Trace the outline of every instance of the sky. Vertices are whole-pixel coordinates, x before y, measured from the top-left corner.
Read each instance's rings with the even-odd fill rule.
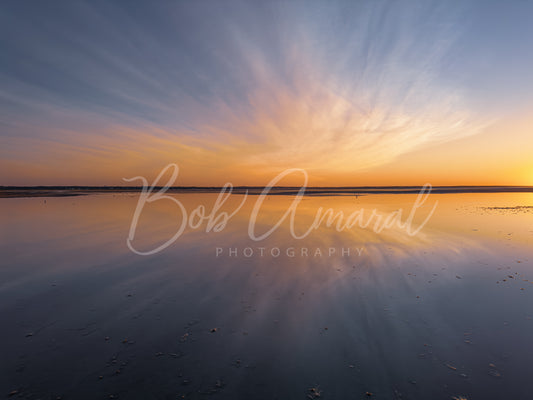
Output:
[[[0,7],[0,185],[128,185],[123,179],[143,175],[151,182],[169,162],[180,165],[179,185],[264,185],[287,168],[304,168],[312,186],[403,185],[533,185],[533,23],[533,2],[523,0],[509,1],[331,1],[65,1],[51,2],[6,0]],[[298,184],[302,179],[289,176],[282,184]]]

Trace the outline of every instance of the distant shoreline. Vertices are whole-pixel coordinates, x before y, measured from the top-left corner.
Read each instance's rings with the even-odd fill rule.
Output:
[[[0,198],[39,197],[55,197],[80,196],[94,194],[127,193],[138,193],[142,191],[142,187],[134,186],[14,186],[0,186]],[[377,194],[416,194],[420,192],[422,186],[361,186],[357,187],[306,187],[305,196],[357,196]],[[430,192],[434,194],[469,193],[533,193],[533,186],[434,186]],[[170,194],[185,193],[219,193],[223,187],[200,187],[191,186],[187,187],[169,187],[166,192]],[[244,194],[247,190],[249,195],[259,195],[265,187],[249,186],[237,186],[231,192],[235,194]],[[270,190],[269,195],[296,195],[300,189],[299,187],[274,187]],[[163,189],[161,187],[157,187],[153,190]]]

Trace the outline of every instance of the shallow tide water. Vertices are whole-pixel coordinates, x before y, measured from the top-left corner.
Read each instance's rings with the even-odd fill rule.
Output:
[[[431,194],[413,217],[413,228],[421,225],[437,200],[435,211],[416,236],[397,226],[377,232],[357,226],[340,232],[324,223],[299,240],[293,237],[288,218],[262,241],[250,239],[250,216],[258,196],[232,195],[216,214],[233,211],[244,200],[243,206],[219,232],[192,212],[203,204],[208,215],[218,194],[172,194],[181,203],[191,225],[171,245],[152,255],[139,255],[129,250],[126,241],[139,195],[111,194],[50,198],[0,198],[0,395],[29,399],[308,399],[457,399],[530,399],[530,372],[533,361],[533,210],[533,193]],[[418,196],[409,194],[382,194],[363,196],[304,196],[295,213],[294,234],[304,234],[321,206],[348,214],[360,210],[364,221],[375,210],[384,215],[401,210],[405,222]],[[185,219],[176,202],[164,200],[145,205],[131,246],[140,252],[152,250],[171,238]],[[257,235],[267,232],[287,211],[295,196],[268,196],[262,204],[253,231]]]

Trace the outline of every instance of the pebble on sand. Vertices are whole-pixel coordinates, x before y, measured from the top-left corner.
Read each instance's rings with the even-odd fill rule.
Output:
[[[313,387],[308,390],[308,395],[306,396],[310,399],[315,399],[321,397],[321,393],[323,393],[317,388],[319,387]]]
[[[488,375],[498,378],[502,376],[501,374],[493,363],[489,363],[488,367],[489,367]]]
[[[445,366],[455,371],[456,370],[458,369],[454,366],[447,363],[446,365],[445,363]]]

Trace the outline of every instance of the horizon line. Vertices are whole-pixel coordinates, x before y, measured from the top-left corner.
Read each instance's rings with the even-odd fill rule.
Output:
[[[533,193],[533,186],[432,186],[425,191],[425,186],[367,186],[305,187],[303,196],[353,196],[357,197],[368,195],[433,193],[431,194],[516,193]],[[143,191],[144,186],[0,186],[0,198],[43,197],[58,197],[81,196],[95,194],[130,193],[138,193]],[[211,186],[172,186],[165,189],[165,186],[150,187],[153,192],[164,189],[170,194],[213,194],[222,191],[223,187]],[[231,194],[242,195],[246,194],[253,195],[259,195],[263,194],[265,187],[261,186],[231,186]],[[274,186],[265,194],[278,196],[289,195],[297,195],[303,187],[291,186]]]
[[[43,189],[58,190],[71,189],[143,189],[141,185],[128,186],[122,185],[0,185],[0,190],[20,190]],[[350,186],[305,186],[306,189],[390,189],[403,188],[408,189],[417,188],[421,188],[428,185],[428,183],[421,185],[372,185]],[[429,184],[433,188],[533,188],[533,185],[501,185],[497,184],[487,185],[433,185]],[[169,186],[168,189],[222,189],[225,185],[205,185],[201,186],[195,185],[180,185],[176,186]],[[231,187],[235,189],[254,189],[265,188],[265,185],[232,185]],[[299,189],[303,186],[277,185],[271,188],[290,189]],[[166,186],[154,186],[154,189],[161,189]]]

